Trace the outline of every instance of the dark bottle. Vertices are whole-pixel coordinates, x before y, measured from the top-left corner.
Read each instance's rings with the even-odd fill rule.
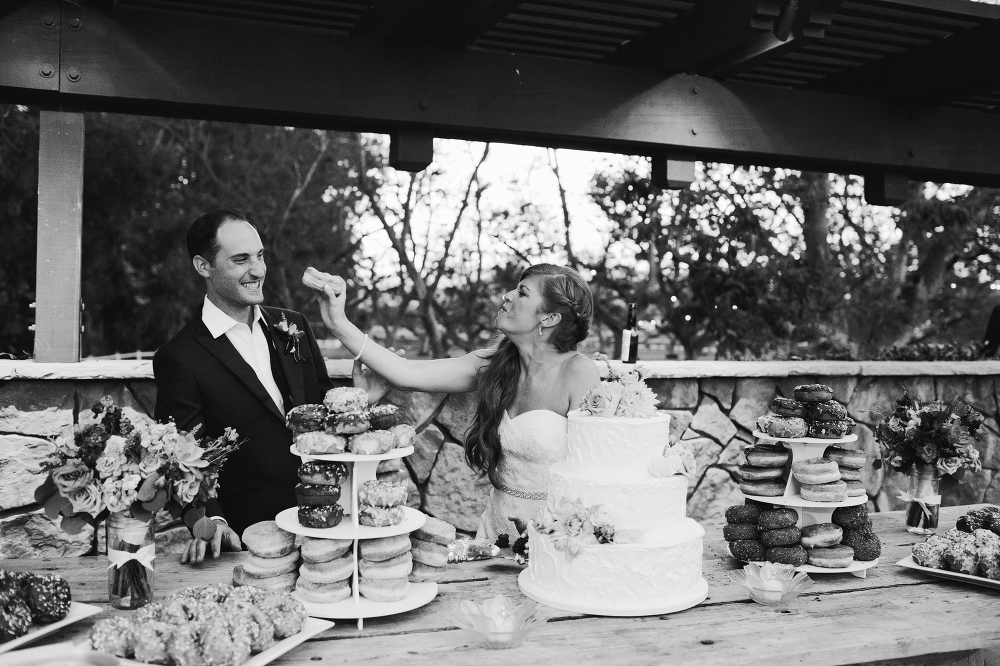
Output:
[[[620,360],[625,363],[633,363],[637,362],[638,336],[636,308],[635,303],[630,303],[628,307],[628,313],[625,327],[622,332],[622,342]]]

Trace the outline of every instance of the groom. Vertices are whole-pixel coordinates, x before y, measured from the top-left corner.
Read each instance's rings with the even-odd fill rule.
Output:
[[[181,558],[182,563],[202,561],[208,548],[216,556],[223,546],[240,551],[239,534],[252,523],[273,519],[276,513],[297,503],[294,493],[299,459],[289,451],[293,434],[285,426],[285,414],[295,405],[321,402],[332,383],[309,323],[301,313],[261,305],[266,271],[262,241],[245,214],[234,210],[218,210],[199,217],[187,231],[187,247],[195,270],[205,281],[206,294],[202,307],[188,324],[156,352],[153,361],[156,390],[155,418],[160,422],[172,417],[179,429],[188,431],[200,424],[199,436],[218,437],[226,427],[234,427],[245,443],[229,457],[220,475],[218,499],[209,503],[207,514],[220,522],[212,543],[193,538]]]

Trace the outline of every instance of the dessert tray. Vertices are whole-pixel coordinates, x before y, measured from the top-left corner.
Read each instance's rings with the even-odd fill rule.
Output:
[[[414,451],[414,447],[412,446],[390,450],[381,454],[366,455],[351,453],[325,454],[308,454],[300,453],[294,444],[290,446],[290,452],[304,460],[336,461],[345,462],[358,462],[379,461],[391,459],[402,458],[411,455]]]
[[[426,516],[420,511],[407,507],[402,507],[405,516],[400,524],[384,527],[375,527],[355,524],[356,516],[352,515],[351,521],[345,520],[333,528],[312,528],[303,526],[298,522],[297,507],[292,507],[276,514],[275,521],[280,528],[288,532],[314,538],[339,539],[367,539],[406,534],[422,527],[426,520]]]
[[[995,580],[988,578],[947,570],[932,568],[923,566],[916,563],[911,555],[897,562],[898,566],[918,571],[934,576],[958,582],[967,583],[989,588],[995,590],[1000,590],[1000,581]]]
[[[94,605],[77,602],[71,602],[68,614],[61,620],[47,624],[33,624],[27,634],[7,642],[0,644],[0,653],[4,653],[24,645],[80,620],[102,612],[101,608]]]

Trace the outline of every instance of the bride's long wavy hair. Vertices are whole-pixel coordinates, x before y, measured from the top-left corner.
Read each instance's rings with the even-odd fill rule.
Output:
[[[491,358],[478,377],[477,404],[474,418],[466,434],[465,454],[468,464],[481,475],[487,475],[494,486],[499,487],[498,466],[502,454],[498,429],[505,411],[513,402],[521,373],[521,365],[518,350],[508,338],[500,334]],[[554,326],[548,341],[559,352],[575,351],[579,343],[587,337],[593,314],[593,295],[588,285],[577,272],[569,268],[548,264],[539,264],[528,267],[521,275],[519,281],[535,275],[544,277],[541,283],[542,312],[559,313],[562,319]]]

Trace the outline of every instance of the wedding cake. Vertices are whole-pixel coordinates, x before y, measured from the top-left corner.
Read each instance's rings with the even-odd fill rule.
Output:
[[[520,577],[521,591],[539,602],[568,610],[608,615],[640,615],[673,612],[698,604],[707,596],[707,584],[701,576],[703,527],[686,516],[687,475],[694,473],[694,457],[685,448],[668,446],[670,415],[655,410],[656,397],[635,374],[612,377],[588,394],[582,409],[568,414],[568,459],[550,466],[547,506],[528,524],[529,566]]]

